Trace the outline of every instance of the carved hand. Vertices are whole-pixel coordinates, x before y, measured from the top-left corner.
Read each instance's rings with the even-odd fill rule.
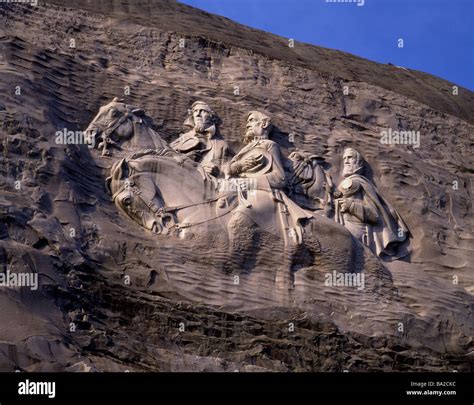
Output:
[[[262,162],[263,156],[261,155],[257,155],[259,156],[251,156],[246,158],[242,160],[240,164],[241,166],[241,172],[244,172],[256,166]]]
[[[239,162],[234,162],[230,164],[229,169],[229,173],[232,175],[236,175],[240,173],[241,171],[241,166]]]
[[[178,163],[181,167],[187,159],[187,156],[179,154],[173,154],[172,156]]]
[[[205,163],[207,164],[202,164],[202,167],[207,174],[215,176],[218,174],[219,170],[217,166],[212,164],[213,163]]]
[[[352,203],[352,199],[348,199],[344,198],[340,200],[341,208],[341,212],[348,212],[350,211],[350,207]]]
[[[194,161],[198,161],[201,156],[201,154],[199,150],[194,150],[187,153],[186,154],[187,157]]]

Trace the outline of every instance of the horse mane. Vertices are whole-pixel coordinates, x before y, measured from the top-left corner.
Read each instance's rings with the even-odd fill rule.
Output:
[[[110,172],[111,174],[110,176],[106,178],[105,182],[105,186],[107,191],[110,195],[113,195],[114,191],[113,189],[112,191],[113,184],[123,178],[125,174],[125,170],[124,163],[126,162],[125,159],[120,159],[113,164]]]
[[[141,147],[158,149],[156,150],[170,149],[168,143],[163,139],[159,133],[154,130],[150,123],[150,120],[134,119],[133,122],[134,134],[131,140],[131,145],[139,148]]]

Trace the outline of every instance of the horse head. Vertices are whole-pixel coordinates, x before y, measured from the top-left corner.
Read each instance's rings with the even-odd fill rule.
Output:
[[[127,216],[145,228],[156,234],[166,234],[170,233],[176,221],[173,215],[163,212],[164,203],[160,196],[152,177],[152,174],[148,172],[135,172],[133,168],[126,159],[121,159],[112,166],[111,175],[106,180],[106,187],[112,198],[116,206]]]
[[[122,149],[122,145],[126,142],[133,148],[140,149],[158,149],[167,147],[165,142],[151,127],[151,119],[147,117],[144,111],[127,104],[122,99],[114,98],[111,102],[101,107],[98,113],[84,132],[90,139],[99,140],[96,143],[102,151],[102,156],[111,156],[111,148]],[[138,150],[131,150],[135,152]]]
[[[290,154],[285,166],[288,175],[289,191],[289,195],[299,204],[305,208],[312,210],[323,210],[327,212],[331,209],[332,199],[331,190],[332,192],[332,181],[329,175],[324,168],[325,163],[323,158],[303,150],[296,150]]]

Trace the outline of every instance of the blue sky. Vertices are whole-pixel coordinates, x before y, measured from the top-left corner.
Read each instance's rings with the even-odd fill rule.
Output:
[[[355,3],[328,3],[324,0],[180,0],[181,2],[209,12],[221,15],[243,24],[289,38],[325,47],[342,50],[377,62],[393,64],[427,72],[468,88],[474,91],[474,0],[364,0],[365,5],[359,6]],[[403,38],[404,48],[398,48],[398,38]]]

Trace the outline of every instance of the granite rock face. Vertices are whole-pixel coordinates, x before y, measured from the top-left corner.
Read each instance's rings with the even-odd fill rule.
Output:
[[[0,3],[0,271],[38,274],[38,289],[0,287],[0,370],[38,371],[386,371],[445,370],[472,371],[474,267],[472,221],[474,94],[463,87],[454,95],[453,84],[424,73],[366,61],[349,54],[298,43],[291,49],[286,39],[238,25],[228,20],[167,0],[99,2],[50,0],[36,6]],[[252,110],[268,111],[276,127],[272,136],[287,157],[296,147],[324,157],[335,185],[341,182],[342,151],[349,146],[361,152],[370,167],[372,180],[405,221],[411,233],[409,257],[384,263],[366,251],[359,258],[339,258],[340,264],[361,262],[366,276],[366,289],[325,286],[328,263],[310,264],[302,250],[295,275],[296,291],[282,296],[274,292],[272,281],[280,259],[274,235],[262,235],[252,271],[235,284],[234,275],[222,270],[227,253],[216,248],[219,241],[182,240],[164,235],[154,235],[119,213],[103,183],[116,159],[82,145],[56,143],[56,131],[84,131],[101,106],[118,96],[132,105],[145,109],[157,133],[168,142],[176,139],[193,101],[206,100],[220,116],[222,133],[235,152],[241,149],[247,113]],[[420,146],[381,144],[381,133],[388,131],[420,131]]]

